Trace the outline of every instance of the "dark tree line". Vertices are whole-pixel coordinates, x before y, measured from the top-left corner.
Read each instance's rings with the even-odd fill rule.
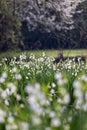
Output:
[[[87,48],[87,1],[83,2],[83,3],[78,5],[76,11],[78,13],[75,13],[73,18],[74,18],[75,33],[76,37],[77,45],[79,48]],[[82,10],[82,13],[80,13],[80,10]]]
[[[9,11],[8,2],[5,0],[0,0],[0,51],[5,51],[11,49],[9,50],[13,49],[17,49],[20,45],[21,46],[22,43],[21,38],[22,40],[21,29],[21,22],[17,16],[15,15],[13,10]],[[11,4],[13,3],[10,3],[11,8],[12,6]]]
[[[76,3],[71,2],[71,11],[67,15],[67,6],[65,2],[64,4],[64,0],[60,1],[54,0],[42,0],[44,1],[38,0],[28,0],[30,1],[24,0],[12,0],[14,1],[6,0],[0,0],[0,51],[10,50],[15,49],[27,50],[32,49],[68,49],[83,48],[87,48],[87,1],[82,2],[77,5],[75,9],[72,8],[72,6]]]

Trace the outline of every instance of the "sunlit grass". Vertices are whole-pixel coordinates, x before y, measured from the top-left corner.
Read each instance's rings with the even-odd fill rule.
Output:
[[[32,52],[35,56],[40,57],[42,54],[42,52],[45,52],[46,55],[50,57],[57,57],[59,53],[63,53],[64,56],[83,56],[87,55],[87,50],[85,49],[81,49],[83,50],[36,50],[30,51],[32,50],[28,51],[15,51],[1,52],[0,54],[0,58],[5,57],[15,57],[13,56],[19,57],[21,53],[22,54],[26,54],[26,56],[30,56],[30,55]]]

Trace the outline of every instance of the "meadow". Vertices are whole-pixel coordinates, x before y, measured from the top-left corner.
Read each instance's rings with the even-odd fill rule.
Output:
[[[0,59],[5,57],[10,58],[14,57],[14,56],[18,57],[22,54],[25,54],[26,56],[30,56],[30,54],[34,54],[36,57],[40,57],[41,56],[43,52],[47,55],[45,56],[53,57],[57,57],[59,53],[61,53],[65,56],[83,56],[87,55],[87,49],[75,49],[77,50],[73,49],[75,50],[71,49],[72,50],[68,49],[70,50],[64,50],[60,49],[62,50],[34,50],[30,51],[32,50],[28,51],[14,51],[0,52]]]
[[[58,51],[54,52],[48,51],[49,53],[45,52],[45,53],[41,51],[39,54],[27,52],[20,54],[20,53],[15,56],[11,55],[10,51],[7,57],[5,53],[4,53],[0,55],[1,56],[0,67],[0,130],[79,130],[87,130],[87,63],[82,62],[80,57],[78,57],[78,62],[75,62],[75,58],[74,58],[70,60],[62,61],[58,63],[54,63],[54,57],[58,56]],[[86,55],[86,49],[84,53],[84,51],[76,51],[70,54],[73,55]],[[10,55],[12,58],[10,62],[7,62],[9,57]],[[64,55],[69,55],[67,49],[65,53],[64,51]],[[30,60],[26,62],[26,59],[28,55]],[[16,56],[18,57],[19,55],[19,60],[17,60]]]

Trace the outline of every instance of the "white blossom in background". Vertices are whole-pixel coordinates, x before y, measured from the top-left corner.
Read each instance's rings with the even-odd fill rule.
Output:
[[[14,67],[11,72],[14,73],[18,72],[17,71],[17,68],[15,67]]]
[[[10,90],[11,94],[17,91],[15,90],[17,89],[15,85],[14,84],[10,82],[10,83],[7,84],[8,89]]]
[[[25,122],[20,122],[19,126],[19,130],[29,130],[29,123]]]
[[[7,114],[6,113],[4,110],[0,109],[0,123],[3,123],[5,120]]]
[[[87,112],[87,103],[83,105],[82,106],[82,110]]]
[[[68,93],[64,96],[63,101],[64,102],[62,103],[67,104],[70,102],[70,97]]]
[[[11,94],[8,88],[7,89],[2,91],[1,93],[1,97],[2,99],[6,99],[10,94],[11,96]]]
[[[9,102],[6,98],[4,102],[6,106],[9,106]]]
[[[77,7],[79,3],[81,3],[86,0],[46,0],[48,1],[44,0],[25,0],[27,1],[22,0],[21,4],[19,0],[19,4],[20,3],[18,8],[17,9],[17,13],[21,18],[22,20],[26,20],[28,23],[29,32],[30,30],[34,30],[38,27],[42,30],[48,32],[52,31],[56,29],[56,30],[67,29],[71,29],[75,28],[73,26],[73,22],[74,22],[72,18],[74,13],[75,13],[76,7]],[[69,28],[66,26],[66,24],[70,25]],[[82,12],[81,10],[80,12]]]
[[[54,82],[51,84],[53,89],[54,88],[56,87],[56,84]]]
[[[74,93],[75,99],[76,97],[76,103],[75,101],[76,106],[74,106],[78,109],[80,109],[82,107],[83,101],[83,93],[81,89],[81,85],[79,81],[77,80],[76,79],[73,83]]]
[[[50,92],[52,93],[50,94],[55,94],[55,90],[53,89],[52,88]]]
[[[49,114],[49,117],[52,118],[56,116],[56,113],[53,111],[52,110]]]
[[[7,120],[9,124],[10,123],[13,123],[14,121],[14,117],[11,115],[10,115]]]
[[[63,78],[62,73],[60,72],[56,72],[54,77],[57,81],[57,84],[61,86],[62,85],[67,83],[67,79]]]
[[[13,124],[8,123],[10,124],[6,124],[6,130],[17,130],[18,128],[18,126],[17,125],[12,123]]]
[[[17,94],[16,97],[17,101],[20,101],[21,99],[21,95]]]
[[[5,72],[3,72],[0,77],[0,83],[4,83],[7,77],[7,73]]]
[[[37,115],[42,115],[44,111],[43,110],[42,105],[45,105],[46,103],[46,98],[44,94],[44,93],[41,92],[40,88],[40,84],[36,83],[34,86],[30,85],[27,85],[25,89],[25,90],[28,95],[27,100],[29,104],[32,111]]]
[[[86,0],[63,0],[65,1],[61,2],[61,6],[62,10],[61,8],[62,12],[62,20],[64,23],[72,25],[74,21],[73,20],[72,18],[74,13],[75,13],[76,8],[78,5],[78,4],[83,2],[84,1]],[[80,12],[82,12],[81,10]]]
[[[87,75],[83,74],[85,75],[82,75],[82,80],[87,83]]]
[[[7,78],[7,74],[8,73],[4,72],[3,71],[2,76],[5,80]]]
[[[62,78],[62,74],[59,72],[58,71],[55,75],[55,79],[58,80]]]
[[[40,125],[42,123],[40,117],[38,116],[33,116],[32,121],[34,125]]]
[[[51,126],[55,127],[59,127],[61,124],[60,120],[58,118],[54,117],[55,118],[52,118],[51,122]]]
[[[23,79],[22,78],[21,74],[15,74],[15,79],[19,80]]]
[[[7,87],[6,89],[1,91],[1,98],[5,100],[5,104],[8,105],[9,105],[9,104],[8,100],[6,100],[9,96],[16,92],[17,88],[16,87],[13,83],[9,83],[8,82]]]

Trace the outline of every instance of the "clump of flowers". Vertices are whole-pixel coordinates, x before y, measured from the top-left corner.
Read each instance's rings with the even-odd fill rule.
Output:
[[[19,57],[19,61],[15,56],[9,63],[10,64],[6,64],[7,59],[0,63],[0,129],[3,130],[5,129],[8,130],[54,130],[58,129],[63,130],[69,130],[73,129],[76,130],[80,128],[86,130],[87,128],[87,94],[87,64],[82,63],[79,58],[77,63],[75,63],[74,59],[65,61],[64,62],[60,62],[57,64],[53,64],[54,58],[46,57],[45,53],[43,53],[41,57],[37,58],[33,54],[29,56],[29,61],[26,61],[27,57],[27,56],[23,54]],[[79,122],[83,122],[82,123],[80,127]],[[73,125],[76,123],[78,125]]]

